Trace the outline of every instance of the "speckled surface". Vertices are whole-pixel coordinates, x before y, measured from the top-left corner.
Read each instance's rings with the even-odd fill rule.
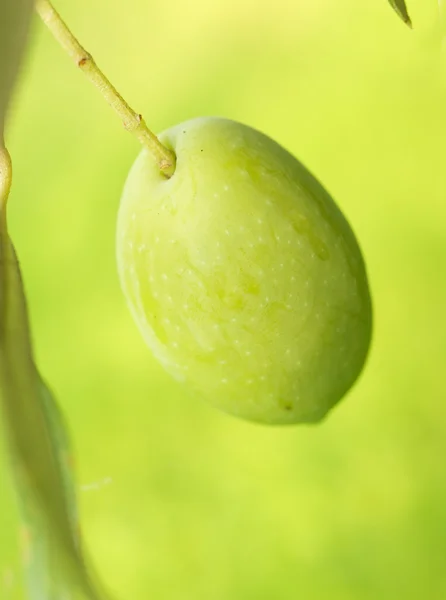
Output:
[[[147,344],[166,369],[189,388],[223,410],[248,419],[268,423],[317,422],[353,384],[363,366],[371,335],[371,305],[363,261],[352,231],[330,196],[297,160],[269,138],[252,129],[228,120],[204,118],[186,122],[162,134],[160,139],[177,153],[177,169],[170,181],[160,175],[150,155],[144,150],[135,162],[124,189],[118,221],[117,250],[120,278],[130,309]]]

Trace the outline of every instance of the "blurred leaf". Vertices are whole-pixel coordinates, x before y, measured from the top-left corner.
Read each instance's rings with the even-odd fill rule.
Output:
[[[400,17],[408,26],[412,28],[412,22],[408,12],[405,0],[389,0],[390,5],[391,5]]]
[[[33,0],[1,0],[0,5],[0,140],[2,139],[3,133],[4,120],[11,93],[11,90],[19,69],[20,60],[24,49],[33,7]]]
[[[55,401],[40,376],[34,363],[29,330],[25,296],[17,257],[7,232],[5,204],[8,190],[4,191],[0,180],[0,194],[3,198],[0,215],[0,387],[4,421],[23,520],[24,561],[27,574],[28,592],[30,600],[61,600],[79,598],[95,600],[99,597],[86,566],[79,539],[74,486],[69,464],[70,458],[67,434]],[[0,148],[1,158],[8,156],[6,151]],[[0,175],[5,181],[5,170],[0,169]]]
[[[97,598],[97,594],[93,591],[80,549],[79,523],[74,482],[72,471],[72,456],[63,416],[53,396],[44,382],[40,379],[40,398],[43,412],[47,421],[48,433],[60,473],[60,483],[66,502],[66,516],[69,522],[72,537],[78,553],[75,566],[75,581],[72,580],[72,574],[66,572],[60,554],[57,536],[46,536],[41,533],[48,529],[44,514],[33,503],[32,492],[28,489],[19,463],[15,464],[14,468],[19,494],[19,501],[23,519],[22,540],[29,600],[41,600],[41,590],[45,590],[44,599],[65,600],[67,590],[73,593],[73,588],[85,589],[87,598]],[[69,572],[73,569],[69,566]]]

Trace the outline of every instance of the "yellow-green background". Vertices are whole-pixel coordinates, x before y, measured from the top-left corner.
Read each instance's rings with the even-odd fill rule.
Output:
[[[417,30],[409,32],[384,0],[286,0],[280,3],[255,0],[169,1],[57,0],[58,7],[113,82],[156,131],[200,114],[231,117],[263,130],[296,154],[331,191],[355,228],[366,258],[375,306],[374,342],[368,365],[357,386],[320,427],[269,428],[238,421],[191,399],[153,362],[127,311],[117,280],[114,253],[115,222],[121,189],[138,147],[37,20],[10,116],[8,139],[16,174],[10,210],[11,230],[21,261],[29,302],[37,359],[68,416],[76,450],[84,535],[99,573],[118,599],[199,600],[445,600],[446,591],[446,59],[435,23],[437,0],[408,0]],[[17,515],[4,460],[0,471],[0,598],[14,600],[21,597],[16,541]],[[112,481],[95,490],[81,488],[106,478]]]

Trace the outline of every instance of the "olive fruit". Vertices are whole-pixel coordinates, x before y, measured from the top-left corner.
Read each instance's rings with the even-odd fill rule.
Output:
[[[298,160],[270,138],[253,129],[230,120],[218,118],[197,118],[169,129],[159,136],[160,141],[176,155],[176,170],[169,179],[162,174],[147,149],[142,151],[131,169],[124,188],[118,217],[117,252],[119,276],[130,310],[148,346],[166,370],[196,394],[226,412],[260,423],[281,424],[318,421],[340,400],[356,380],[363,367],[371,339],[372,316],[371,301],[363,258],[352,230],[330,195]]]

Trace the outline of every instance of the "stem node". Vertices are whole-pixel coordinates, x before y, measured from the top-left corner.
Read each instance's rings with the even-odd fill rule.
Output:
[[[93,62],[92,56],[88,54],[83,57],[81,57],[78,61],[78,67],[82,69],[87,63],[88,62]]]

